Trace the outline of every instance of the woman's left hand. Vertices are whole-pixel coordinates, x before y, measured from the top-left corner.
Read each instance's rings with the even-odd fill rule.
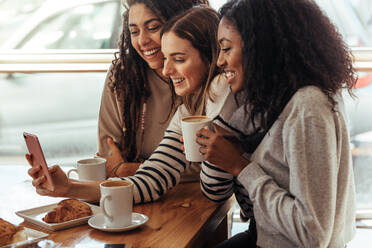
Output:
[[[244,152],[239,140],[237,137],[223,128],[217,125],[213,124],[213,131],[211,131],[206,127],[198,131],[197,136],[197,143],[201,145],[200,151],[204,156],[207,161],[236,176],[240,173],[243,168],[249,163],[245,158],[241,156]]]
[[[100,156],[98,153],[97,155],[101,157],[106,159],[106,173],[107,177],[113,177],[117,176],[113,174],[113,171],[114,167],[118,165],[119,163],[124,161],[119,148],[117,147],[115,143],[111,137],[107,138],[107,143],[112,153],[108,156]]]

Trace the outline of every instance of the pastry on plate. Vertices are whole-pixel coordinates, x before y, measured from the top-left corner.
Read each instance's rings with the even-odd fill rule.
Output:
[[[46,214],[46,215],[41,219],[47,223],[59,223],[84,217],[89,216],[91,216],[93,213],[89,205],[79,200],[75,199],[67,199],[60,202],[59,202],[56,208]]]
[[[27,235],[23,227],[13,225],[13,224],[1,218],[0,219],[0,246],[8,245],[22,241],[27,240]]]

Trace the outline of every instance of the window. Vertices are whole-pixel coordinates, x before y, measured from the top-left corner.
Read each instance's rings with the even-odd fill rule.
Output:
[[[116,48],[121,30],[122,21],[121,17],[122,9],[121,0],[27,0],[28,4],[35,2],[40,3],[33,13],[20,25],[13,27],[13,34],[4,41],[4,48],[22,48],[35,53],[26,57],[25,68],[38,68],[36,62],[40,58],[52,61],[61,59],[55,70],[59,71],[68,62],[71,68],[83,68],[89,70],[100,64],[98,72],[91,72],[77,73],[73,72],[43,73],[21,73],[16,71],[11,73],[0,73],[0,149],[0,164],[25,164],[24,154],[27,150],[21,134],[25,131],[37,134],[44,151],[48,163],[52,164],[57,163],[63,166],[74,166],[77,160],[86,157],[92,157],[97,150],[97,129],[99,105],[106,74],[105,70],[110,66],[114,51],[112,48]],[[67,54],[63,51],[52,54],[36,54],[38,49],[100,49],[87,53],[78,50]],[[18,55],[4,55],[1,59],[9,60],[2,67],[12,59],[23,54],[21,49]],[[47,63],[38,67],[49,68],[53,65]],[[80,62],[71,65],[71,61],[77,57]],[[31,60],[31,64],[26,64]]]
[[[114,30],[114,25],[117,25],[115,18],[115,14],[118,8],[118,4],[114,2],[107,3],[83,5],[64,12],[56,16],[51,17],[40,24],[17,48],[34,49],[88,49],[98,49],[111,48],[111,37]],[[117,41],[118,36],[112,37]]]
[[[343,35],[344,40],[346,41],[349,46],[364,47],[372,47],[372,1],[368,0],[315,0],[319,6],[329,17],[338,28],[339,32]],[[214,0],[210,2],[212,6],[217,9],[221,7],[227,0]]]
[[[318,4],[326,13],[338,28],[340,32],[349,46],[363,47],[368,46],[372,46],[372,2],[368,0],[341,0],[343,1],[335,0],[315,0]]]
[[[2,0],[0,3],[0,47],[6,39],[16,28],[18,26],[27,18],[33,13],[43,4],[45,0],[16,0],[18,1],[10,0]]]
[[[98,114],[105,76],[106,72],[90,72],[88,73],[47,73],[25,74],[20,73],[6,74],[0,74],[0,97],[1,101],[0,110],[0,164],[25,164],[24,154],[27,150],[22,135],[24,131],[37,134],[49,164],[59,164],[63,166],[74,166],[79,159],[93,156],[97,150],[97,132]]]

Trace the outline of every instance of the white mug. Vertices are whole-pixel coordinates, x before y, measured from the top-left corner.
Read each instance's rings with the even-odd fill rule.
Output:
[[[133,196],[133,183],[128,180],[115,180],[110,181],[106,181],[100,184],[100,188],[101,194],[100,204],[101,210],[104,216],[105,221],[105,225],[110,228],[116,228],[128,226],[132,224],[132,218]]]
[[[199,162],[204,161],[204,156],[200,152],[200,145],[196,141],[197,136],[196,135],[197,132],[204,127],[207,126],[211,129],[212,127],[212,118],[205,116],[190,116],[182,118],[181,122],[182,130],[182,134],[184,142],[184,147],[187,160],[193,162]]]
[[[67,177],[70,177],[71,172],[76,172],[78,175],[79,180],[84,181],[94,181],[105,180],[106,178],[106,159],[97,157],[97,158],[82,159],[82,160],[77,161],[77,167],[76,169],[72,169],[67,172]]]

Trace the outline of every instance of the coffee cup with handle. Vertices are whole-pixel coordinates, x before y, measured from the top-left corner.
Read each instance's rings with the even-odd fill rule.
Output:
[[[211,129],[212,122],[212,118],[205,116],[199,115],[197,116],[190,116],[182,118],[181,122],[182,130],[182,134],[184,142],[185,155],[187,160],[193,162],[200,162],[204,160],[204,156],[200,152],[200,145],[196,141],[196,137],[197,139],[196,133],[201,129],[206,126]]]
[[[76,169],[72,169],[67,172],[67,176],[70,177],[70,174],[73,172],[77,173],[78,175],[79,180],[84,181],[94,181],[105,180],[106,178],[106,159],[98,157],[93,158],[84,159],[77,161],[77,167]]]
[[[111,180],[100,183],[100,193],[101,191],[100,205],[105,221],[105,226],[111,228],[118,228],[128,226],[132,224],[133,193],[133,183],[128,180]]]

